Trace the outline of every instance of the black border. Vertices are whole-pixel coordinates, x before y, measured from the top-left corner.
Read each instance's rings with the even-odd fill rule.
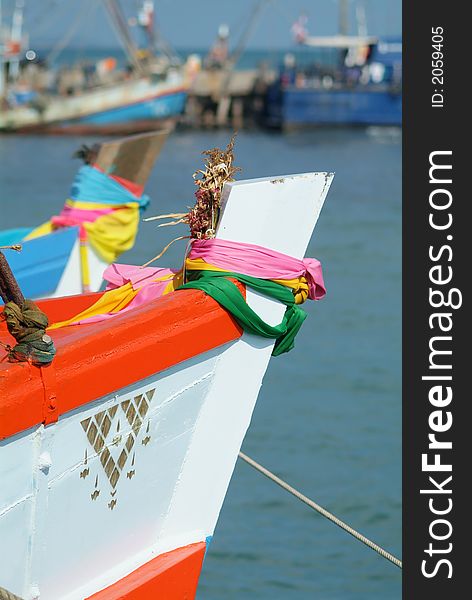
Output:
[[[470,251],[466,241],[472,237],[467,218],[472,201],[465,180],[472,168],[465,163],[471,153],[466,146],[471,131],[466,103],[470,106],[470,20],[466,15],[467,6],[459,2],[431,0],[424,2],[404,0],[403,5],[403,234],[403,550],[403,598],[409,600],[466,598],[471,595],[467,572],[472,573],[468,536],[472,534],[471,518],[466,511],[472,503],[467,487],[472,478],[471,459],[472,431],[467,409],[471,400],[465,374],[472,369],[469,359],[468,342],[470,327],[467,321],[467,300],[466,289]],[[453,399],[450,407],[453,417],[452,429],[443,436],[452,440],[453,446],[443,458],[452,460],[452,510],[448,517],[454,530],[449,540],[453,545],[451,553],[444,556],[452,563],[452,578],[447,578],[449,568],[441,567],[436,576],[428,579],[421,574],[421,567],[430,539],[428,528],[434,517],[428,509],[428,497],[419,493],[428,483],[428,474],[421,472],[421,455],[428,450],[428,416],[433,408],[427,399],[431,382],[422,381],[422,376],[427,374],[429,359],[428,341],[433,334],[429,326],[428,317],[433,310],[429,304],[429,270],[432,264],[428,254],[429,246],[439,247],[445,242],[446,232],[434,231],[429,225],[429,154],[436,150],[452,150],[452,207],[453,223],[451,228],[453,257],[450,263],[453,269],[453,285],[463,292],[463,303],[461,309],[453,310],[452,347],[452,377]],[[444,31],[444,108],[433,108],[431,104],[433,89],[432,78],[432,27],[442,27]],[[461,137],[465,143],[460,147]]]

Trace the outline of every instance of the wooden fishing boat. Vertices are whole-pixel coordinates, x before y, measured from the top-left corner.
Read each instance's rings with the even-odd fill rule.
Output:
[[[330,36],[310,36],[306,29],[307,15],[302,15],[292,28],[296,41],[307,49],[313,49],[311,64],[307,62],[311,52],[303,53],[304,65],[297,66],[294,55],[288,55],[286,64],[281,70],[277,81],[269,87],[266,99],[265,123],[269,126],[287,129],[327,126],[402,126],[402,36],[390,36],[381,38],[367,34],[365,13],[359,8],[358,17],[358,35],[349,35],[348,0],[340,0],[338,4],[339,14],[339,34]]]
[[[81,95],[63,97],[56,95],[42,99],[45,106],[33,104],[13,107],[0,111],[0,131],[8,132],[31,133],[44,132],[58,134],[91,135],[126,134],[160,129],[174,124],[184,111],[188,88],[185,75],[182,69],[169,69],[164,77],[148,75],[139,76],[123,82],[103,86],[84,91]]]
[[[108,600],[150,598],[177,600],[194,598],[204,557],[212,536],[275,341],[243,331],[238,321],[202,289],[181,289],[100,322],[59,328],[51,332],[58,351],[52,365],[39,368],[28,363],[0,362],[0,585],[23,598],[57,600]],[[241,244],[302,261],[333,176],[328,173],[311,173],[225,183],[215,239],[218,243]],[[53,323],[89,308],[101,293],[42,301],[39,305]],[[280,323],[287,306],[238,283],[247,303],[270,327]],[[0,343],[12,343],[4,326],[0,325]]]
[[[39,228],[19,228],[0,232],[0,247],[21,244],[22,251],[6,250],[10,265],[27,298],[57,297],[91,291],[97,291],[102,283],[104,270],[123,251],[132,247],[138,229],[140,209],[148,199],[143,194],[144,185],[170,131],[164,130],[103,143],[95,148],[84,158],[86,163],[79,171],[73,183],[70,196],[74,200],[68,200],[61,214]],[[113,239],[111,231],[116,231],[116,223],[123,227],[120,235]],[[104,194],[110,200],[97,211],[97,206],[105,201]],[[74,219],[67,216],[73,210]],[[100,239],[105,239],[105,247]]]
[[[20,62],[29,61],[28,54],[36,54],[25,46],[28,36],[22,36],[24,2],[17,2],[13,13],[11,31],[4,27],[0,10],[0,131],[19,133],[42,133],[92,135],[127,134],[161,129],[175,124],[184,111],[189,84],[185,68],[163,40],[157,37],[154,28],[154,9],[152,0],[145,1],[138,13],[138,20],[147,40],[147,48],[139,48],[134,39],[120,4],[115,0],[104,0],[103,5],[124,50],[128,64],[126,69],[115,69],[116,59],[111,59],[112,66],[108,66],[103,74],[99,64],[89,65],[87,71],[80,65],[72,66],[65,80],[61,80],[61,74],[51,68],[46,75],[41,71],[31,78],[21,73]],[[86,6],[80,7],[70,31],[75,31],[79,18],[90,18]],[[69,32],[65,33],[63,41],[57,45],[63,49],[69,38]],[[90,67],[94,77],[89,76]],[[59,52],[53,53],[56,59]]]

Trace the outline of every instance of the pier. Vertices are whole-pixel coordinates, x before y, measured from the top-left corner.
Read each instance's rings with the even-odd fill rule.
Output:
[[[230,127],[237,129],[260,124],[265,104],[265,99],[268,86],[274,81],[276,76],[275,71],[264,67],[254,69],[231,71],[224,69],[204,69],[198,73],[190,89],[182,122],[183,126],[208,128],[223,127]]]

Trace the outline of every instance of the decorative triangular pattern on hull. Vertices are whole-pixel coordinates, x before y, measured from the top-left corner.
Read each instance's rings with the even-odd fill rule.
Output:
[[[101,410],[94,415],[81,421],[81,425],[86,435],[88,441],[98,458],[101,466],[111,487],[112,500],[108,505],[110,509],[114,508],[117,502],[115,496],[118,483],[131,455],[131,468],[127,474],[127,479],[132,479],[135,473],[135,454],[133,450],[146,418],[155,392],[155,388],[131,397],[105,410]],[[96,474],[94,490],[91,495],[92,500],[96,500],[100,494],[99,483],[99,475]],[[86,450],[84,461],[85,468],[79,476],[84,479],[91,473],[88,464],[88,455]],[[131,429],[126,433],[121,433],[121,420],[122,415]],[[146,441],[141,445],[146,446],[150,438],[147,434]],[[149,433],[149,421],[145,432]]]

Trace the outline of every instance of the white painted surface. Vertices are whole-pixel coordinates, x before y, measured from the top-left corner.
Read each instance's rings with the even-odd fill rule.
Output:
[[[35,433],[30,431],[24,436],[16,436],[7,441],[0,442],[0,586],[18,594],[22,593],[26,576],[28,551],[31,531],[34,526],[34,480],[33,475],[36,450]]]
[[[74,244],[68,261],[54,293],[45,297],[50,298],[55,298],[83,293],[79,242],[78,238]],[[99,291],[103,281],[103,271],[107,268],[109,263],[102,259],[91,246],[88,246],[88,254],[90,278],[90,292]]]
[[[88,255],[90,275],[90,291],[99,291],[102,285],[103,281],[103,274],[105,270],[109,265],[109,263],[100,257],[93,247],[89,246],[88,249]]]
[[[217,234],[218,238],[263,246],[299,259],[303,258],[334,175],[324,172],[256,179],[231,183],[225,186],[222,199],[222,214]],[[262,318],[272,325],[280,323],[285,308],[279,302],[266,298],[248,289],[247,294],[247,302]]]
[[[193,523],[202,523],[207,536],[213,534],[241,445],[250,422],[259,391],[274,345],[274,341],[244,333],[241,339],[223,353],[218,363],[213,381],[197,426],[163,532],[163,536],[181,533],[191,528]],[[278,177],[231,183],[225,187],[221,218],[217,236],[224,239],[260,245],[299,258],[303,257],[333,178],[333,174],[321,173]],[[273,324],[280,324],[285,308],[281,303],[246,290],[247,303],[264,319]]]
[[[213,533],[241,445],[248,426],[273,346],[272,341],[245,334],[241,339],[192,359],[64,416],[56,424],[0,442],[0,584],[27,599],[40,596],[49,600],[79,600],[113,583],[158,554],[205,538]],[[299,257],[303,255],[333,176],[322,173],[236,183],[225,187],[225,202],[218,235],[227,239],[257,244]],[[265,319],[279,323],[285,308],[277,302],[247,291],[248,302]],[[134,440],[115,485],[107,475],[101,461],[106,448],[116,463],[131,434]],[[133,427],[128,419],[129,401],[153,390],[154,394],[141,418],[142,425]],[[110,426],[99,445],[90,433],[92,420],[103,422],[103,410],[110,418]]]
[[[41,597],[50,600],[83,598],[137,567],[157,554],[175,547],[159,537],[200,411],[206,399],[221,349],[216,349],[107,397],[61,417],[58,423],[45,428],[41,427],[0,443],[1,486],[0,493],[0,585],[28,599],[33,586],[40,589]],[[104,412],[112,420],[103,447],[108,449],[116,464],[131,434],[134,442],[114,487],[100,462],[101,455],[90,441],[82,424]],[[148,408],[134,428],[126,417],[127,401],[146,393],[153,392],[151,400],[146,399]],[[178,543],[183,545],[204,538],[204,530],[188,532]],[[114,498],[117,503],[112,509],[109,504]]]
[[[236,181],[225,185],[222,201],[222,214],[216,237],[230,240],[261,245],[301,259],[304,255],[334,175],[331,173],[317,172],[310,173]]]

